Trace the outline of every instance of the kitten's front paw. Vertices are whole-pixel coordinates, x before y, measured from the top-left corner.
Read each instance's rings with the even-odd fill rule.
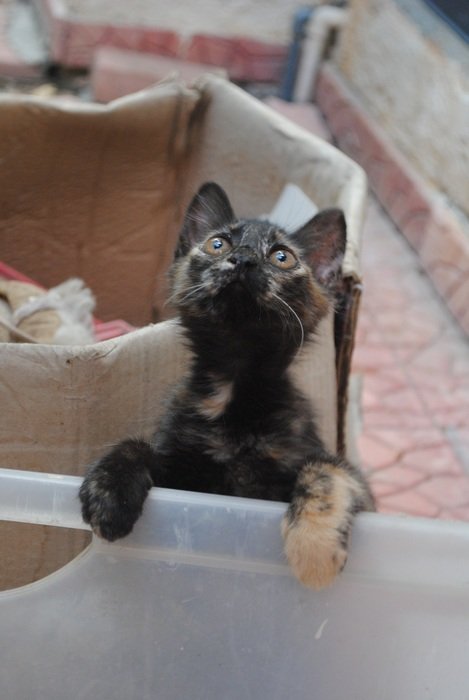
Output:
[[[282,523],[282,534],[284,538],[284,550],[289,563],[297,579],[306,586],[319,589],[330,585],[346,564],[347,556],[347,549],[344,545],[343,536],[335,528],[333,523],[325,522],[318,522],[317,518],[305,512],[295,522],[291,523],[286,515]]]
[[[84,521],[90,525],[94,533],[105,540],[112,541],[124,537],[130,533],[142,510],[143,498],[139,499],[141,504],[133,507],[120,492],[109,489],[98,474],[91,473],[84,481],[78,493],[82,504],[82,516]]]
[[[306,468],[299,479],[296,491],[282,523],[282,531],[285,554],[295,575],[304,585],[318,589],[328,586],[343,569],[347,559],[349,537],[354,514],[360,510],[371,509],[367,486],[346,470],[331,464],[316,464]]]
[[[146,445],[137,441],[125,441],[99,462],[90,468],[80,488],[79,495],[82,506],[82,516],[84,521],[90,524],[95,534],[109,541],[113,541],[129,534],[142,511],[144,502],[152,483],[149,472],[145,466],[145,452],[151,449]]]

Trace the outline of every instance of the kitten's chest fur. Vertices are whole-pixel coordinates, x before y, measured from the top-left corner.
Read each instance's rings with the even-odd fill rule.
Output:
[[[269,376],[259,372],[257,376],[248,370],[242,377],[228,378],[212,373],[203,380],[196,369],[176,393],[162,429],[155,437],[159,451],[163,451],[174,458],[187,461],[187,465],[178,471],[177,483],[167,484],[172,487],[215,492],[247,497],[259,497],[275,500],[289,500],[298,471],[304,463],[306,458],[322,448],[315,430],[309,403],[295,388],[286,374]]]

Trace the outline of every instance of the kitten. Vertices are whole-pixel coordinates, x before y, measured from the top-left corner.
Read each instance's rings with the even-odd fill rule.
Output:
[[[98,535],[111,541],[128,534],[141,513],[149,488],[156,486],[289,502],[282,526],[286,555],[297,577],[305,584],[318,588],[330,583],[345,564],[353,515],[359,511],[373,509],[373,498],[359,470],[338,457],[328,454],[317,433],[308,400],[292,385],[287,371],[295,355],[329,310],[339,274],[345,246],[345,220],[339,209],[324,210],[291,236],[266,220],[236,220],[226,193],[215,183],[206,183],[193,199],[187,211],[171,273],[172,299],[193,351],[192,367],[182,384],[175,390],[165,415],[150,442],[134,439],[125,440],[90,468],[80,490],[83,517]]]

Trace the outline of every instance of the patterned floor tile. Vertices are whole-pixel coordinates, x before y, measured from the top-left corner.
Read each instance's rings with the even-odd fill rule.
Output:
[[[414,253],[374,200],[370,199],[368,215],[365,227],[362,258],[364,289],[361,317],[359,321],[353,371],[362,375],[362,417],[363,431],[358,441],[358,449],[380,510],[384,512],[469,520],[469,350],[467,342],[421,271],[421,267]]]
[[[370,197],[363,237],[362,257],[363,295],[351,371],[361,376],[362,394],[361,414],[362,430],[357,442],[362,467],[367,474],[381,512],[469,521],[469,344],[423,271],[422,263],[401,233],[385,213],[374,197]],[[407,239],[411,227],[415,226],[415,237],[419,235],[419,206],[410,219],[395,217],[406,230]],[[325,112],[329,120],[341,119],[339,108]],[[378,178],[383,174],[377,161],[371,176]],[[357,150],[364,134],[352,134]],[[396,214],[400,204],[397,198],[393,204]],[[295,121],[295,110],[293,105],[289,117]],[[467,301],[463,299],[466,314]]]

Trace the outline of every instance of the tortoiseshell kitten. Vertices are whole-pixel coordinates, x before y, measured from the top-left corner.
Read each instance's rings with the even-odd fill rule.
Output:
[[[345,564],[352,520],[357,511],[373,509],[373,499],[360,471],[342,459],[328,453],[317,434],[308,400],[293,386],[287,370],[301,345],[313,332],[330,307],[345,248],[345,221],[339,209],[324,210],[291,236],[266,220],[236,220],[225,192],[215,183],[206,183],[192,201],[186,215],[172,271],[172,298],[193,351],[192,367],[182,384],[176,389],[163,420],[149,443],[135,439],[125,440],[90,468],[80,490],[83,517],[98,535],[110,541],[127,535],[140,515],[149,488],[157,486],[290,502],[282,527],[286,554],[295,574],[304,584],[319,588],[330,583]]]

